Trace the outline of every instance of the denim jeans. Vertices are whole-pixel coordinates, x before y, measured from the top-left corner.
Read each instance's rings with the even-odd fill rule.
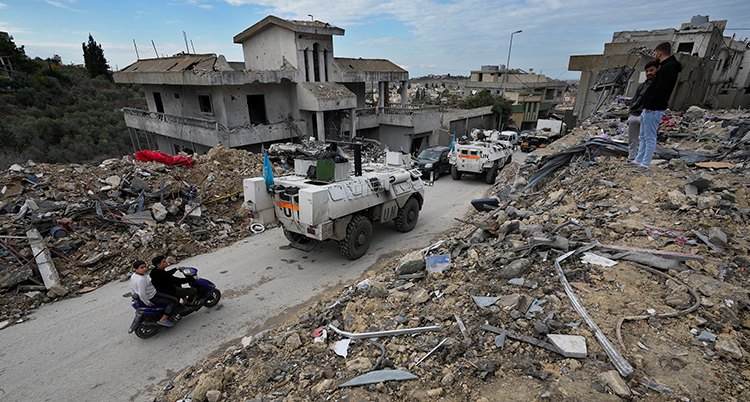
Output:
[[[663,110],[655,110],[649,111],[643,110],[640,119],[641,126],[640,131],[638,152],[635,158],[635,162],[647,167],[650,165],[654,152],[656,144],[658,126],[665,111]]]
[[[628,136],[629,150],[627,160],[630,162],[634,161],[637,153],[638,152],[640,131],[641,124],[640,121],[640,115],[629,115],[628,120]]]

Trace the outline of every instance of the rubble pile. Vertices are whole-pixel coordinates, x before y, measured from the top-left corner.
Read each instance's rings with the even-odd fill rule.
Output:
[[[501,173],[492,193],[498,207],[477,203],[477,209],[423,250],[406,251],[397,258],[384,256],[364,274],[363,280],[309,306],[283,325],[242,339],[222,353],[182,370],[156,397],[155,401],[301,401],[306,400],[383,401],[443,400],[462,401],[526,400],[750,400],[750,307],[748,203],[747,114],[704,111],[700,119],[672,112],[662,128],[685,136],[668,136],[665,145],[673,151],[640,175],[624,167],[617,142],[587,146],[530,186],[530,179],[560,152],[605,133],[609,142],[620,128],[619,117],[595,116],[549,147],[532,154],[524,165],[509,164]]]
[[[262,175],[262,158],[246,151],[218,146],[202,156],[196,156],[194,167],[170,166],[157,162],[139,162],[128,156],[104,161],[97,166],[59,165],[29,162],[24,166],[15,165],[0,178],[0,289],[0,317],[21,317],[29,309],[62,297],[69,297],[92,290],[112,280],[127,278],[133,261],[137,259],[148,261],[157,254],[162,253],[179,260],[227,245],[252,234],[250,220],[242,207],[242,179]],[[59,276],[60,285],[51,290],[46,289],[40,278],[35,254],[30,247],[26,232],[35,228],[43,238]]]

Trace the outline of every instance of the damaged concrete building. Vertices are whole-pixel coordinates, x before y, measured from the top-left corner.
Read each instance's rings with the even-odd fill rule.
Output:
[[[653,50],[659,43],[668,42],[672,44],[672,51],[683,67],[669,103],[669,109],[680,110],[693,105],[700,105],[714,108],[727,109],[750,106],[750,55],[748,51],[748,39],[741,40],[724,35],[728,20],[709,21],[709,16],[693,16],[690,22],[681,24],[679,29],[671,28],[648,31],[630,31],[614,32],[612,42],[606,43],[602,55],[575,55],[570,57],[568,70],[582,72],[580,88],[574,110],[575,115],[582,119],[595,112],[597,108],[618,96],[633,96],[638,85],[645,80],[644,66],[653,59]]]
[[[234,42],[242,45],[244,62],[228,62],[222,54],[179,54],[168,58],[142,59],[113,74],[116,83],[133,83],[143,85],[149,110],[124,109],[125,120],[138,147],[144,146],[170,154],[182,151],[203,153],[220,143],[226,146],[256,149],[274,142],[284,142],[299,138],[315,137],[319,140],[363,137],[378,140],[393,149],[415,150],[427,145],[426,137],[439,127],[438,107],[413,107],[407,104],[406,87],[409,73],[386,59],[334,58],[333,35],[343,36],[345,30],[320,21],[296,21],[269,16],[234,37]],[[380,93],[387,93],[390,82],[398,82],[402,89],[401,105],[389,104],[389,96],[380,96],[376,106],[366,107],[366,84],[375,83]]]
[[[505,66],[487,65],[478,70],[471,71],[471,78],[466,84],[466,94],[475,94],[482,90],[487,89],[493,96],[503,95],[513,101],[513,120],[516,126],[524,130],[536,127],[536,121],[541,117],[548,115],[555,106],[562,103],[566,85],[564,81],[555,80],[543,75],[516,69],[506,70]]]

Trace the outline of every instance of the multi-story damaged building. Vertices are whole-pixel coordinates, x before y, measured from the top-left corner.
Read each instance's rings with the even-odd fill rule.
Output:
[[[426,146],[427,141],[421,141],[439,127],[438,107],[412,107],[407,104],[406,85],[409,73],[386,59],[334,58],[333,35],[344,35],[344,30],[321,21],[296,21],[269,16],[234,37],[234,42],[242,46],[244,62],[229,62],[220,54],[179,54],[168,58],[141,59],[114,74],[115,83],[141,83],[147,96],[148,110],[124,109],[126,125],[140,138],[148,138],[152,148],[169,153],[186,150],[201,153],[220,143],[230,147],[259,148],[270,143],[312,137],[322,140],[361,137],[376,139],[393,149],[415,150]],[[401,84],[401,104],[389,104],[388,87],[391,82]],[[366,83],[376,86],[380,94],[377,105],[366,106]]]
[[[546,115],[557,105],[563,103],[563,95],[567,85],[564,81],[554,80],[543,75],[516,69],[508,70],[504,66],[488,65],[482,66],[480,70],[471,71],[471,78],[466,84],[466,91],[467,95],[475,94],[482,90],[488,90],[493,95],[503,95],[513,101],[513,118],[515,125],[523,129],[535,128],[537,119]]]
[[[748,50],[748,39],[738,40],[723,35],[728,20],[709,21],[709,16],[698,16],[692,17],[691,22],[681,24],[679,29],[671,28],[648,31],[629,31],[615,32],[611,43],[605,44],[603,55],[586,55],[570,56],[568,70],[582,72],[580,86],[574,109],[575,114],[580,118],[585,118],[598,108],[608,96],[633,96],[638,85],[645,80],[644,65],[652,59],[653,49],[663,41],[672,44],[672,51],[683,66],[669,104],[669,109],[678,110],[694,105],[725,109],[750,106],[750,54]]]

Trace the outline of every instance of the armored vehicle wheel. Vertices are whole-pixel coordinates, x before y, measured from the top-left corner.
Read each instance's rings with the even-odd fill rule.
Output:
[[[346,236],[343,240],[339,241],[339,251],[344,257],[350,260],[354,260],[359,258],[365,254],[369,248],[372,237],[372,224],[368,218],[358,215],[353,217],[347,226],[346,232]]]
[[[397,230],[401,232],[409,232],[415,227],[419,216],[419,203],[414,197],[410,197],[404,205],[404,207],[400,209],[394,220]]]
[[[451,167],[451,176],[453,180],[460,180],[462,176],[462,173],[459,171],[458,170],[456,166],[455,165]]]
[[[485,182],[488,184],[494,184],[496,178],[498,173],[499,167],[498,163],[496,161],[495,163],[491,168],[486,171],[485,176]]]

